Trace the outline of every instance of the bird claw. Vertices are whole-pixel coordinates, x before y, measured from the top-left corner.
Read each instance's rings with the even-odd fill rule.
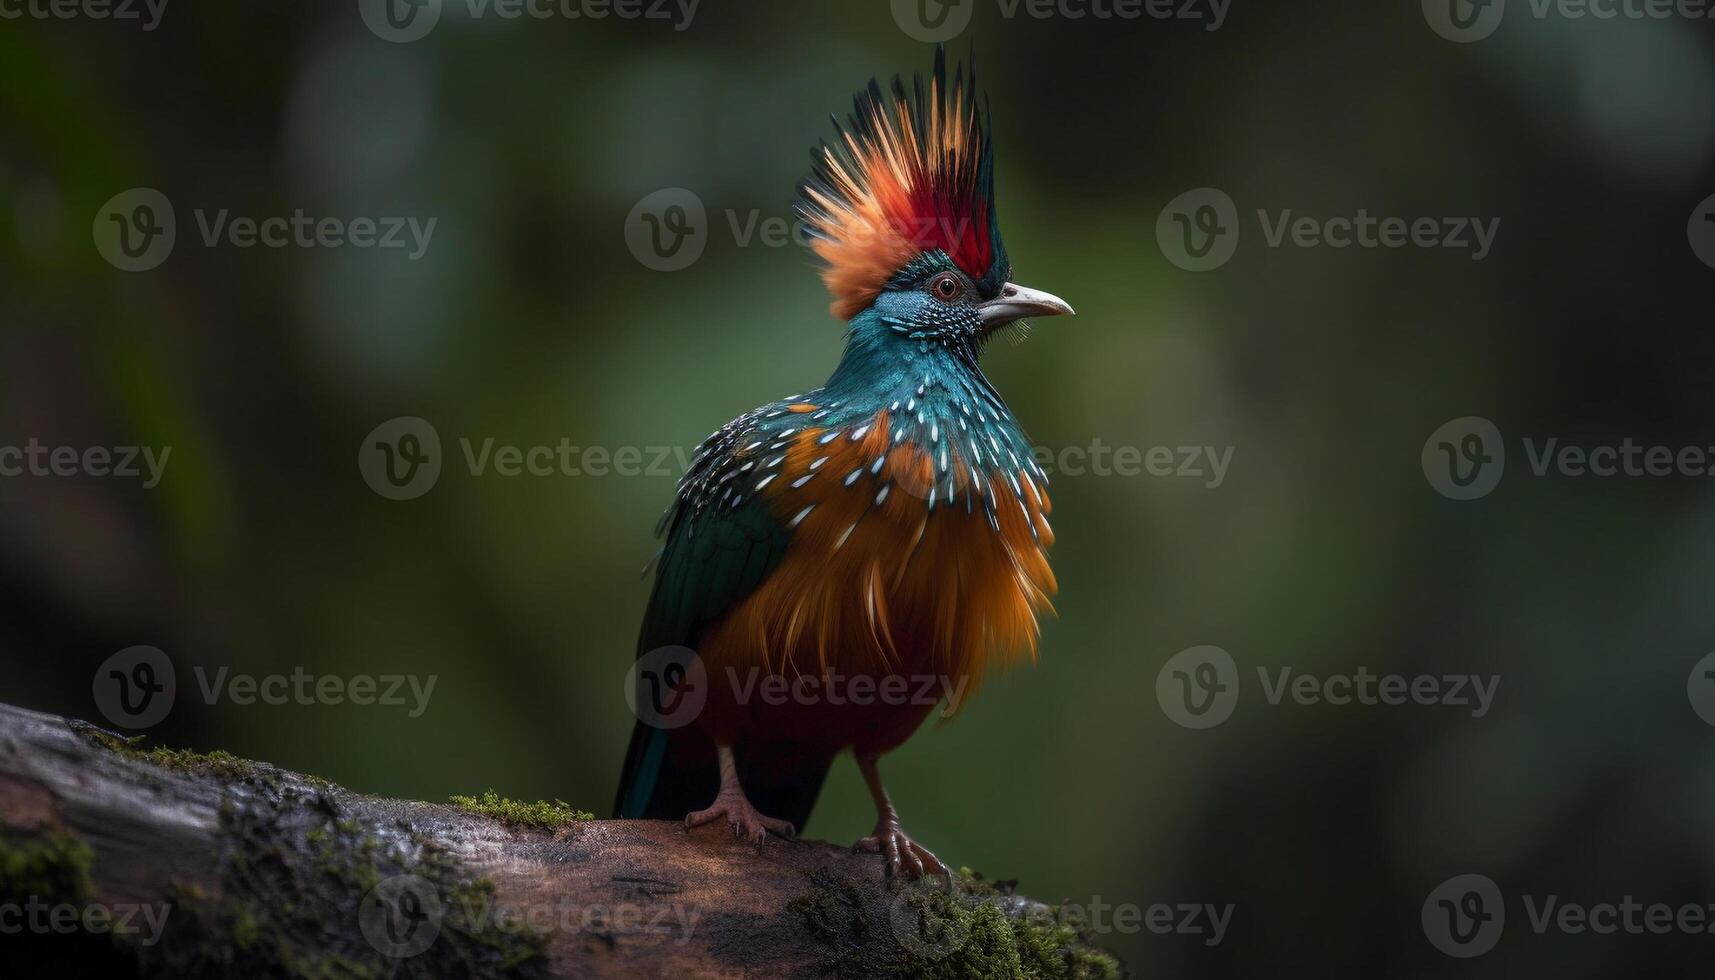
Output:
[[[754,844],[759,850],[770,833],[788,840],[796,838],[796,830],[790,822],[761,814],[740,794],[720,794],[710,808],[688,814],[685,822],[688,830],[725,817],[736,840],[747,841]]]
[[[903,876],[912,881],[927,875],[951,876],[950,871],[933,853],[907,836],[897,822],[885,822],[878,824],[874,834],[860,839],[852,845],[852,853],[875,853],[884,856],[884,870],[888,878]]]

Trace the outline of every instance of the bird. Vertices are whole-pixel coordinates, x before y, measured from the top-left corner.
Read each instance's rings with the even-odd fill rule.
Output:
[[[614,812],[622,818],[683,820],[688,828],[725,820],[735,837],[761,847],[768,837],[792,838],[808,819],[833,761],[850,750],[877,809],[875,829],[852,849],[879,855],[885,876],[950,875],[946,864],[907,834],[879,772],[878,759],[905,742],[932,712],[955,716],[991,668],[1038,655],[1039,623],[1058,588],[1047,555],[1053,540],[1047,479],[1027,435],[978,362],[992,339],[1031,318],[1074,313],[1064,299],[1014,282],[997,215],[989,104],[979,101],[974,57],[949,72],[945,49],[937,45],[930,75],[861,88],[846,120],[816,146],[794,210],[845,330],[843,355],[822,386],[757,407],[720,427],[698,446],[656,531],[663,538],[637,646],[637,720],[623,766]],[[664,705],[695,703],[668,723]]]

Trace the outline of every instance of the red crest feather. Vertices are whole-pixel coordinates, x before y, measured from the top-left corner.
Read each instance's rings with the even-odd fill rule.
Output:
[[[888,281],[918,257],[939,249],[991,297],[1009,274],[994,207],[992,148],[975,95],[975,72],[959,68],[949,81],[943,49],[937,49],[934,71],[927,84],[918,75],[910,96],[898,77],[887,95],[875,81],[855,97],[853,111],[833,144],[823,142],[813,154],[813,173],[801,186],[800,217],[805,221],[814,252],[825,262],[823,278],[833,296],[832,312],[847,320],[870,305]]]

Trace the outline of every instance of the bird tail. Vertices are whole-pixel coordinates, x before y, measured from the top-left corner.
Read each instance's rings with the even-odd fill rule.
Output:
[[[706,738],[680,729],[669,730],[639,722],[635,724],[624,764],[613,811],[617,818],[682,819],[689,812],[706,806],[718,790],[718,772],[713,751]]]
[[[760,763],[747,767],[741,763],[740,775],[747,797],[760,813],[788,821],[800,832],[807,825],[832,761],[831,756],[809,760],[801,760],[788,767],[772,766]]]

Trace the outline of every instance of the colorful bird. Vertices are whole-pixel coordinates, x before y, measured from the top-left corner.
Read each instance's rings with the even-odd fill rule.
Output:
[[[840,319],[848,322],[844,355],[824,386],[756,409],[722,426],[700,446],[658,531],[666,534],[638,645],[639,664],[678,649],[686,658],[652,674],[640,700],[696,693],[701,707],[690,725],[639,721],[628,751],[615,808],[620,817],[683,819],[692,827],[725,818],[736,835],[760,844],[770,832],[790,838],[808,817],[833,758],[850,748],[878,808],[876,831],[853,848],[882,854],[887,874],[946,874],[945,865],[905,834],[876,767],[880,756],[902,744],[950,691],[944,716],[954,713],[990,665],[1036,654],[1039,613],[1057,588],[1045,554],[1052,541],[1046,478],[1014,416],[979,367],[978,356],[997,331],[1027,317],[1072,313],[1061,298],[1015,284],[997,222],[987,112],[977,107],[974,69],[950,74],[938,48],[931,77],[884,89],[872,79],[834,142],[818,146],[798,207]]]

